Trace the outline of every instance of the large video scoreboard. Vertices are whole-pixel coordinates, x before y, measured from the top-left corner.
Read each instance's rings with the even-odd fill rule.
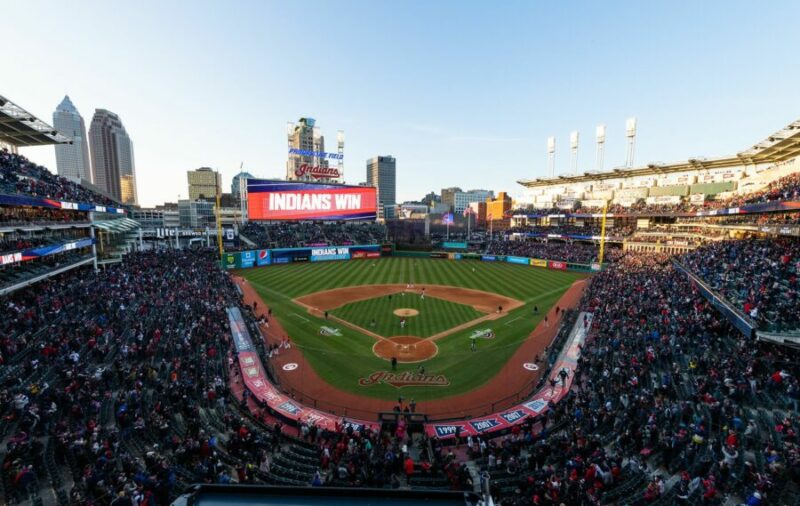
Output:
[[[253,179],[247,179],[247,212],[249,220],[375,220],[377,216],[377,197],[376,188],[359,186]]]

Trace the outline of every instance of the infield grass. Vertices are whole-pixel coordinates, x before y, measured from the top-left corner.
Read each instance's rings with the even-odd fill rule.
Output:
[[[428,337],[486,315],[469,306],[429,296],[422,299],[418,293],[404,293],[384,296],[348,304],[332,310],[331,314],[385,337],[398,336],[409,336]],[[406,327],[400,328],[401,318],[395,315],[394,311],[401,308],[416,309],[420,314],[406,318]]]
[[[240,270],[236,273],[247,278],[277,318],[318,374],[337,388],[359,394],[394,401],[399,395],[419,401],[436,399],[471,391],[494,377],[541,320],[544,314],[573,282],[587,276],[583,274],[502,263],[401,258],[292,264]],[[291,300],[297,297],[334,288],[372,284],[410,283],[464,287],[500,294],[522,301],[524,305],[493,321],[480,323],[437,340],[439,354],[423,363],[428,374],[444,374],[450,382],[449,386],[405,387],[399,389],[385,384],[363,387],[358,384],[358,379],[380,370],[390,371],[389,363],[371,353],[375,338],[341,325],[342,337],[319,336],[319,327],[331,323],[311,315]],[[474,330],[492,329],[496,336],[493,340],[477,339],[478,352],[470,352],[469,337]],[[363,327],[368,328],[372,309],[367,306],[363,315],[355,308],[348,318],[367,322]],[[429,312],[437,322],[446,322],[449,317],[446,311]],[[398,364],[398,372],[417,370],[417,364]],[[374,301],[350,304],[357,307]],[[538,314],[532,312],[534,304],[540,310]]]

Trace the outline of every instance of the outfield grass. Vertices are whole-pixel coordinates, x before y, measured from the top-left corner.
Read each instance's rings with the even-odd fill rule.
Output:
[[[266,303],[273,309],[273,313],[319,375],[338,388],[363,395],[390,400],[396,399],[399,394],[419,401],[436,399],[470,391],[494,377],[539,322],[545,313],[575,280],[583,278],[583,274],[502,263],[429,259],[385,258],[377,260],[358,260],[335,262],[291,264],[242,270],[237,273],[247,278]],[[447,387],[405,387],[400,389],[387,385],[358,386],[358,379],[379,370],[390,370],[389,363],[371,353],[375,338],[348,328],[341,328],[342,337],[319,336],[319,327],[326,324],[324,320],[308,314],[305,309],[292,302],[294,298],[319,291],[348,286],[413,282],[418,285],[435,284],[471,288],[508,296],[524,302],[523,306],[494,321],[481,323],[437,340],[439,354],[424,363],[427,373],[444,374],[451,381]],[[469,337],[475,329],[492,328],[497,338],[489,340],[478,339],[478,351],[474,353],[469,350]],[[416,371],[417,364],[399,364],[398,371]],[[537,315],[531,311],[535,304],[540,310]]]
[[[409,336],[428,337],[475,319],[482,317],[485,313],[477,311],[473,307],[428,296],[423,299],[416,293],[400,293],[391,297],[385,296],[351,303],[332,310],[331,314],[385,337],[398,336]],[[401,318],[392,313],[399,308],[417,309],[419,315],[406,318],[406,328],[399,327]],[[374,320],[375,326],[370,325]]]

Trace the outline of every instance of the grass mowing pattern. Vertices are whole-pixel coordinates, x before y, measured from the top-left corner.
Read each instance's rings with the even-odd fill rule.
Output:
[[[428,337],[486,315],[469,306],[428,296],[423,299],[416,293],[395,294],[390,298],[386,296],[351,303],[331,311],[331,314],[385,337],[398,336],[409,336]],[[401,318],[392,313],[400,307],[419,310],[419,315],[406,318],[406,325],[404,329],[399,326]],[[372,319],[377,323],[375,327],[370,326]]]
[[[502,263],[436,259],[386,258],[377,260],[358,260],[317,263],[303,263],[247,269],[237,272],[248,279],[279,320],[295,345],[299,347],[319,376],[338,388],[362,395],[396,401],[398,394],[421,401],[437,399],[470,391],[494,377],[539,322],[545,313],[574,281],[583,278],[583,274]],[[326,324],[325,320],[309,315],[306,310],[291,301],[295,297],[333,288],[371,284],[407,283],[412,281],[419,287],[426,283],[471,288],[501,294],[523,301],[525,305],[492,322],[485,322],[437,340],[439,351],[437,356],[423,363],[428,373],[445,374],[451,382],[448,387],[405,387],[400,390],[386,384],[359,388],[357,381],[375,371],[390,369],[388,362],[375,356],[371,350],[376,339],[348,328],[342,328],[342,337],[324,337],[318,335],[319,327]],[[474,329],[493,328],[497,337],[491,340],[478,339],[478,352],[469,352],[469,337]],[[400,364],[397,371],[416,371],[416,364]],[[539,314],[531,314],[534,304],[540,308]]]

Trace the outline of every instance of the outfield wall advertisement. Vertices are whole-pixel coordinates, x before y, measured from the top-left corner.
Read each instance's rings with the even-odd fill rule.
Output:
[[[348,246],[324,246],[316,247],[249,250],[237,252],[228,252],[223,255],[223,268],[228,269],[250,268],[258,266],[304,262],[315,262],[341,260],[376,258],[381,257],[381,245],[350,245]]]
[[[377,220],[377,199],[376,188],[369,187],[287,181],[247,179],[247,212],[249,220]]]
[[[385,246],[374,245],[320,246],[314,247],[247,250],[238,252],[225,252],[222,263],[224,269],[239,269],[281,264],[359,259],[375,259],[387,254],[391,255],[392,251],[387,251]],[[603,268],[599,263],[583,264],[515,256],[491,255],[483,255],[476,253],[419,252],[401,252],[395,256],[460,260],[478,260],[486,262],[503,262],[551,269],[584,272],[598,272]]]

